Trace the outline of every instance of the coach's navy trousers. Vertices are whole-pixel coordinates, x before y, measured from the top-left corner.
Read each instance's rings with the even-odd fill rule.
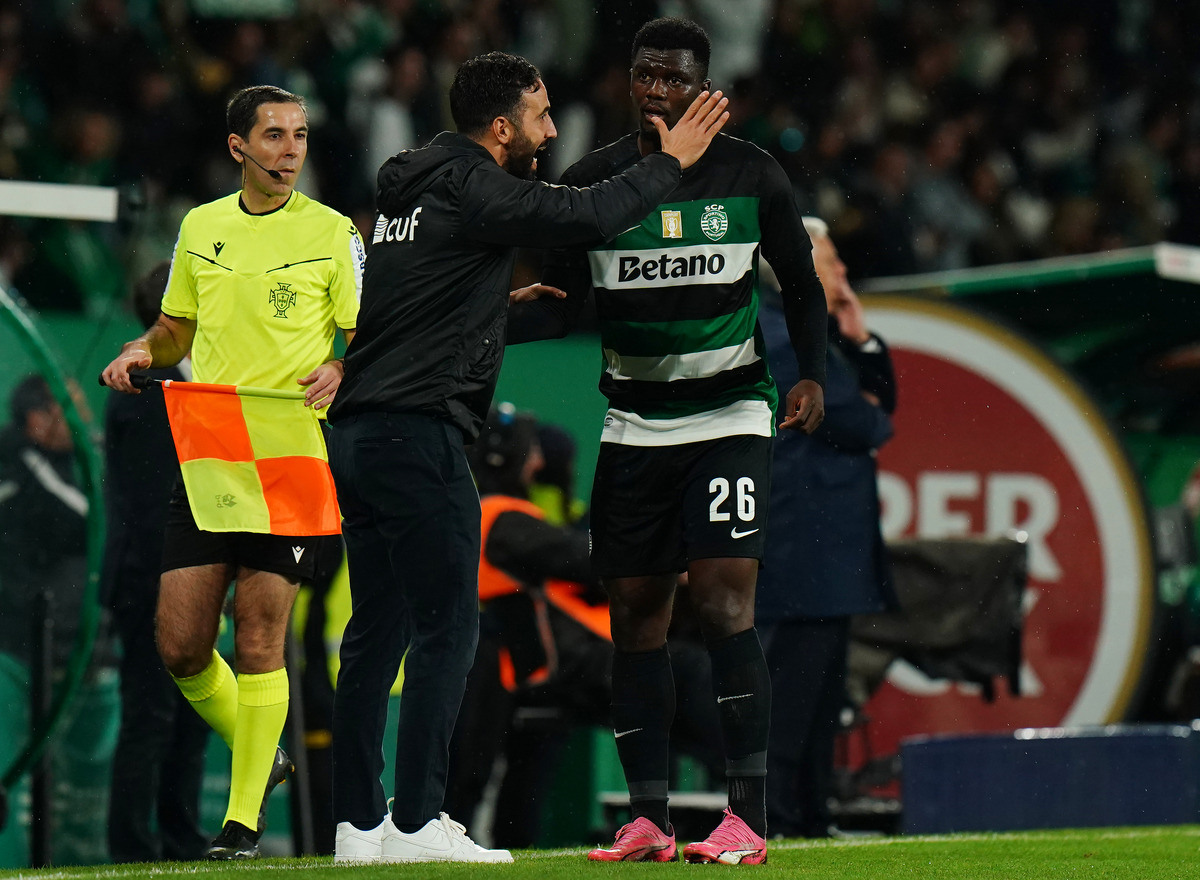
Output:
[[[333,805],[335,822],[349,821],[363,830],[377,827],[386,811],[382,750],[389,691],[407,649],[396,746],[393,819],[400,827],[424,824],[441,810],[446,786],[449,743],[478,639],[478,569],[480,549],[480,504],[465,456],[461,431],[445,421],[418,414],[366,413],[339,419],[330,432],[330,461],[342,513],[352,599],[352,615],[343,637],[333,719]]]

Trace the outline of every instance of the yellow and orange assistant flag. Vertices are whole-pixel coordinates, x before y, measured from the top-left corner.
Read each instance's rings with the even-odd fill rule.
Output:
[[[192,511],[198,527],[205,531],[266,533],[293,536],[331,535],[340,533],[340,517],[324,440],[315,412],[303,405],[303,393],[251,387],[165,380],[162,384],[168,415]]]

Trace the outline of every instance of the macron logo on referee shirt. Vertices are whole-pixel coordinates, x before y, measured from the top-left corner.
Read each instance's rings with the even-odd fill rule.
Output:
[[[418,206],[408,217],[398,218],[389,218],[381,213],[378,217],[374,229],[372,243],[377,244],[381,242],[400,242],[414,240],[416,230],[419,224],[417,219],[423,208]]]

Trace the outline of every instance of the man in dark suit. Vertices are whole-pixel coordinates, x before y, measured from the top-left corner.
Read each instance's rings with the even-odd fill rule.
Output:
[[[120,665],[121,723],[112,765],[108,834],[110,855],[114,862],[203,859],[208,843],[199,826],[199,798],[209,726],[189,707],[165,670],[155,644],[155,616],[167,507],[179,467],[160,387],[155,384],[138,395],[111,394],[106,401],[105,426],[107,534],[101,589],[123,649]],[[134,309],[145,327],[155,324],[171,263],[163,261],[136,285],[133,296]],[[185,379],[179,367],[146,371],[156,379]]]
[[[767,821],[773,836],[827,837],[832,825],[829,808],[835,739],[845,698],[846,661],[850,615],[880,611],[894,603],[889,566],[880,530],[875,451],[892,436],[891,416],[896,400],[891,360],[883,340],[866,330],[862,308],[850,285],[825,223],[815,218],[803,218],[813,245],[813,262],[824,287],[829,315],[825,422],[811,435],[780,431],[776,439],[769,517],[771,528],[758,585],[756,614],[763,633],[774,696],[768,754]],[[782,390],[796,381],[782,311],[767,304],[760,313],[772,375]]]

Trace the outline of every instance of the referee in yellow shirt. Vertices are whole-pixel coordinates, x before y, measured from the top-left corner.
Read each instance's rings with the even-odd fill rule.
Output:
[[[306,404],[323,411],[333,401],[343,375],[343,364],[332,356],[337,327],[349,342],[356,324],[365,254],[361,237],[349,219],[294,190],[307,154],[308,115],[303,98],[272,86],[257,86],[238,91],[227,107],[228,150],[242,168],[241,191],[193,209],[182,221],[159,319],[145,334],[127,343],[102,374],[108,387],[133,394],[129,370],[171,366],[191,354],[194,381],[294,390],[305,385]],[[300,582],[313,578],[319,542],[338,539],[201,531],[196,527],[184,488],[177,484],[168,516],[157,616],[157,640],[163,661],[185,697],[232,749],[231,791],[224,826],[207,853],[210,859],[256,858],[267,796],[292,768],[278,744],[287,712],[288,686],[284,649],[289,614]],[[237,581],[234,609],[236,676],[214,648],[228,586]]]

